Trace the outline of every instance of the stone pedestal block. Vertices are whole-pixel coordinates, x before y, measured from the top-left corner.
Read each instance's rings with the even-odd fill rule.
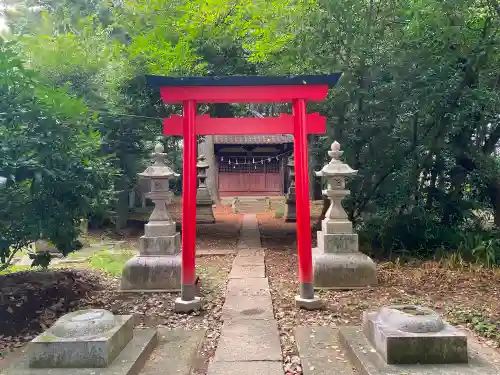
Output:
[[[296,222],[296,202],[297,201],[288,199],[286,200],[284,216],[285,222]]]
[[[126,262],[122,274],[121,287],[122,291],[131,291],[154,292],[162,291],[167,292],[180,291],[181,287],[181,255],[159,256],[144,256],[140,255],[133,258]]]
[[[61,318],[49,329],[32,341],[28,346],[29,366],[33,368],[101,368],[108,367],[131,340],[133,336],[133,316],[116,316],[105,310],[84,310],[67,314]]]
[[[197,202],[196,215],[196,220],[197,224],[211,224],[215,223],[215,218],[213,212],[212,202],[211,202],[207,204],[198,204]]]
[[[356,234],[343,233],[333,234],[325,234],[321,231],[317,231],[317,235],[318,249],[322,251],[327,254],[346,253],[358,253],[358,235]]]
[[[328,289],[343,289],[360,288],[375,285],[377,284],[376,271],[376,265],[369,257],[359,252],[353,253],[325,253],[319,249],[313,249],[314,283],[315,288]]]
[[[175,233],[174,235],[168,236],[154,237],[150,237],[142,236],[139,240],[139,249],[141,256],[172,256],[178,254],[180,249],[181,242],[179,233]]]
[[[379,311],[365,312],[364,317],[363,332],[375,349],[387,364],[430,364],[463,363],[468,363],[467,342],[467,336],[454,327],[443,321],[437,313],[430,309],[418,306],[400,306],[383,307]]]

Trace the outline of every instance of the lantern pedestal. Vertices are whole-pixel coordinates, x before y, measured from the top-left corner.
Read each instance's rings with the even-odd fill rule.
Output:
[[[361,288],[377,284],[376,271],[376,264],[367,256],[359,252],[358,235],[353,232],[353,228],[342,206],[342,199],[350,193],[345,188],[345,179],[358,173],[338,159],[342,154],[339,143],[334,142],[329,154],[332,158],[331,162],[316,174],[325,177],[328,182],[328,188],[322,192],[330,199],[331,204],[322,223],[322,230],[317,232],[317,239],[318,247],[313,250],[314,280],[315,289],[348,289]]]
[[[206,184],[207,174],[207,170],[209,166],[204,155],[200,155],[198,159],[197,165],[198,177],[198,186],[196,198],[196,224],[211,224],[215,223],[215,218],[213,212],[213,201],[208,188]]]
[[[295,187],[290,187],[287,195],[286,196],[285,212],[284,213],[285,222],[295,222],[297,221],[296,212],[296,204],[295,191]]]
[[[160,145],[155,148],[156,154],[156,163],[139,175],[151,179],[151,192],[146,195],[154,201],[155,207],[150,217],[150,221],[145,226],[145,234],[139,240],[139,255],[127,261],[122,272],[121,291],[142,292],[156,292],[163,291],[167,292],[180,291],[181,287],[181,243],[180,234],[176,232],[176,225],[169,215],[167,205],[171,203],[173,194],[169,189],[169,180],[178,176],[164,162],[163,147]]]
[[[286,222],[297,222],[296,211],[296,198],[295,175],[295,171],[294,160],[293,155],[289,159],[287,165],[289,169],[290,185],[288,189],[288,192],[286,196],[284,218]]]

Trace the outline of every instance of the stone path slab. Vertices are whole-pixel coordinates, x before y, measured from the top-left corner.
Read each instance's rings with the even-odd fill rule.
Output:
[[[260,246],[260,236],[255,215],[245,215],[238,245],[239,250],[234,261],[227,286],[226,299],[222,313],[222,318],[224,322],[214,360],[209,366],[208,375],[235,375],[244,374],[267,375],[283,375],[281,348],[277,323],[274,318],[272,303],[268,280],[265,276],[264,251]]]
[[[247,362],[218,362],[213,365],[210,369],[207,375],[281,375],[283,371],[281,363],[277,362],[255,361],[251,361]]]
[[[338,329],[327,327],[297,327],[295,330],[295,338],[301,360],[303,371],[303,375],[327,375],[331,374],[342,375],[352,375],[356,374],[348,360],[345,353],[342,349],[338,337]]]
[[[264,249],[260,248],[256,248],[258,249],[239,249],[237,252],[239,258],[254,257],[262,257],[262,262],[264,262],[264,258],[265,254]]]
[[[250,320],[238,320],[231,322],[225,322],[223,328],[215,356],[215,362],[256,361],[281,361],[281,350],[278,329],[276,321],[272,320]]]
[[[228,281],[227,287],[226,296],[265,296],[270,295],[270,290],[267,278],[261,278],[241,279],[235,278]],[[227,301],[230,298],[226,298]]]
[[[260,232],[259,232],[257,219],[255,214],[244,214],[243,221],[237,246],[238,249],[245,248],[257,248],[261,247]]]
[[[265,295],[263,296],[251,296],[251,299],[247,296],[233,296],[227,300],[223,307],[222,316],[224,321],[240,319],[265,319],[270,320],[274,319],[273,311],[267,308],[268,304],[272,304],[271,295]]]
[[[257,255],[255,256],[239,256],[235,258],[233,265],[236,266],[254,266],[259,265],[264,263],[264,255],[260,256],[261,255]]]
[[[203,341],[205,334],[205,330],[189,330],[177,329],[171,330],[161,327],[158,331],[158,345],[151,355],[140,375],[158,375],[162,374],[183,375],[191,375],[194,370],[204,367],[203,360],[199,359],[197,355]]]
[[[243,266],[237,265],[233,265],[233,266],[229,275],[229,279],[232,279],[236,278],[240,279],[257,278],[265,278],[265,267],[262,265],[249,265]]]

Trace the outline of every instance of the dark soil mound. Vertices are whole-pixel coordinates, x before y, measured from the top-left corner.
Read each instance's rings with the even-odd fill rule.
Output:
[[[97,290],[102,288],[99,276],[86,271],[76,270],[52,270],[50,271],[33,271],[21,272],[0,276],[0,323],[0,337],[7,341],[11,335],[13,340],[14,336],[36,334],[42,331],[56,319],[60,316],[69,311],[91,290]]]

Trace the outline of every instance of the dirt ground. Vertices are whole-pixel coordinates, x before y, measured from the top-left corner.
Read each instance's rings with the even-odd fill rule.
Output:
[[[70,311],[91,308],[105,308],[116,314],[134,314],[138,327],[163,327],[207,330],[201,355],[207,365],[209,358],[213,356],[220,333],[221,323],[220,319],[227,279],[234,257],[233,255],[219,256],[210,255],[197,258],[197,273],[200,278],[199,295],[203,298],[202,312],[185,315],[173,313],[173,303],[179,293],[128,293],[124,294],[119,292],[119,278],[115,278],[96,270],[72,268],[42,271],[29,271],[0,275],[0,321],[10,324],[0,324],[0,361],[13,351],[23,346],[52,324],[61,316]],[[222,206],[215,210],[216,224],[198,226],[197,249],[235,249],[243,215],[235,215]],[[126,241],[121,247],[129,249],[137,247],[139,236],[143,234],[143,230],[132,226],[120,235],[115,235],[115,239]],[[95,241],[100,237],[108,237],[110,233],[92,232]],[[200,373],[204,373],[204,368],[199,368]]]
[[[266,272],[269,278],[275,316],[279,325],[286,374],[302,374],[301,367],[293,335],[293,328],[298,325],[359,325],[363,311],[388,304],[403,303],[421,304],[440,311],[450,322],[469,330],[486,345],[494,347],[500,345],[500,272],[467,266],[455,268],[432,262],[422,262],[404,265],[390,262],[378,263],[378,287],[354,291],[323,291],[318,293],[325,303],[324,310],[310,312],[295,309],[294,298],[298,290],[296,242],[296,225],[274,217],[274,212],[258,215],[263,246],[266,250]],[[123,294],[118,291],[119,279],[88,269],[78,269],[20,272],[0,277],[0,321],[10,323],[0,325],[0,357],[23,345],[49,326],[59,317],[69,311],[88,308],[105,308],[116,314],[135,314],[139,326],[147,327],[154,326],[193,328],[205,328],[207,332],[201,354],[205,361],[198,373],[203,374],[208,361],[214,354],[220,333],[222,309],[225,287],[234,256],[208,256],[197,258],[197,270],[200,277],[200,294],[203,298],[203,309],[200,313],[181,315],[173,313],[173,303],[178,293]],[[243,215],[234,215],[228,207],[218,207],[216,211],[216,225],[198,225],[197,249],[235,249]],[[131,228],[120,236],[126,243],[124,247],[135,246],[143,230]],[[311,223],[316,223],[320,209],[313,212]]]
[[[319,291],[319,296],[326,303],[323,310],[310,312],[296,309],[294,305],[294,298],[299,288],[297,273],[297,259],[294,228],[294,224],[285,224],[282,219],[276,219],[269,215],[259,215],[259,223],[264,247],[266,247],[266,272],[270,281],[275,313],[279,325],[286,370],[288,374],[300,374],[301,370],[293,335],[293,327],[300,325],[306,326],[319,325],[360,325],[363,311],[388,304],[405,303],[418,304],[430,307],[442,313],[448,321],[468,330],[475,335],[487,346],[500,346],[500,271],[468,267],[461,269],[446,269],[436,262],[421,262],[413,264],[402,265],[390,262],[378,263],[377,270],[379,283],[377,287],[353,291]]]

